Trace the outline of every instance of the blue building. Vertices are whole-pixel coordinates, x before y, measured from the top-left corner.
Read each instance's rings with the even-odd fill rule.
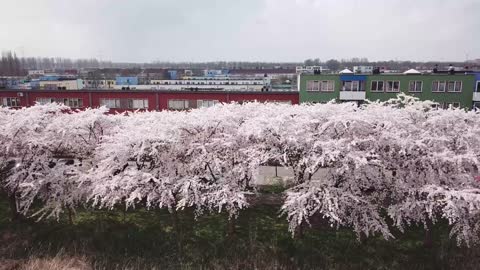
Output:
[[[178,79],[177,70],[168,70],[169,79],[172,80],[176,80]]]
[[[138,77],[134,76],[117,76],[116,79],[116,85],[138,85]]]
[[[229,75],[229,71],[228,69],[214,70],[210,70],[206,69],[208,70],[204,70],[204,75],[205,77],[209,77],[228,76]]]
[[[56,75],[44,75],[39,78],[40,81],[58,81],[60,78],[60,76]]]

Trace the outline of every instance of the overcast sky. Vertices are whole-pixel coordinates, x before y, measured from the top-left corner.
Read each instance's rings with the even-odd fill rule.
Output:
[[[288,61],[302,61],[308,58],[319,58],[324,61],[333,58],[366,57],[370,60],[460,60],[480,58],[480,0],[159,0],[6,0],[1,3],[0,30],[0,50],[15,50],[21,56],[42,56],[80,58],[100,58],[104,60],[135,62],[168,61]]]

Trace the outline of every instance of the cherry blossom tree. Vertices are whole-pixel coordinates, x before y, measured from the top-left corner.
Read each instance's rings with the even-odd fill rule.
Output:
[[[0,133],[0,166],[6,173],[2,186],[18,199],[19,212],[28,214],[34,201],[39,201],[43,207],[35,212],[41,217],[57,217],[66,210],[70,212],[82,204],[113,210],[117,207],[154,209],[165,208],[172,212],[192,207],[197,215],[213,212],[225,212],[233,218],[249,205],[248,195],[256,195],[256,187],[252,181],[261,165],[280,164],[291,169],[294,176],[285,195],[282,211],[287,217],[292,234],[317,216],[322,217],[334,228],[351,228],[359,238],[379,234],[387,239],[394,238],[393,227],[401,231],[413,224],[422,224],[428,231],[438,220],[446,220],[451,226],[451,235],[460,243],[471,245],[479,242],[480,190],[478,178],[480,163],[480,118],[478,112],[456,109],[438,110],[432,108],[433,102],[419,101],[412,97],[401,95],[387,102],[373,102],[358,106],[354,103],[299,105],[249,103],[245,104],[220,104],[212,108],[203,108],[185,112],[131,112],[127,114],[108,115],[105,108],[74,111],[59,105],[36,106],[19,110],[0,109],[0,123],[4,128]]]
[[[43,206],[34,214],[41,218],[45,215],[57,217],[65,209],[72,211],[76,205],[83,202],[84,189],[78,188],[78,177],[83,161],[89,158],[99,140],[102,130],[101,123],[106,109],[88,110],[79,113],[70,111],[67,107],[54,104],[49,105],[37,106],[20,110],[12,110],[8,117],[2,118],[5,122],[2,138],[3,155],[5,159],[15,163],[5,180],[5,185],[16,200],[16,210],[26,215],[35,199],[41,201]]]

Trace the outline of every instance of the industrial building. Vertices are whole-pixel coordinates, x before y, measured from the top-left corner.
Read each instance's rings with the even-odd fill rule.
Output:
[[[451,72],[421,73],[415,70],[411,70],[401,73],[358,74],[345,70],[338,74],[300,74],[298,79],[299,99],[301,103],[308,102],[316,103],[319,102],[327,102],[332,100],[343,101],[350,101],[363,102],[364,100],[377,101],[385,101],[394,97],[401,92],[417,97],[421,100],[430,100],[438,103],[443,107],[451,106],[465,108],[480,108],[480,73],[470,72]]]
[[[173,110],[181,110],[212,106],[218,103],[226,103],[235,102],[240,103],[257,101],[260,102],[273,102],[293,104],[299,104],[298,92],[288,91],[277,92],[243,91],[201,91],[197,92],[193,91],[169,90],[125,90],[121,91],[115,90],[45,90],[41,91],[37,90],[0,90],[0,99],[1,105],[15,108],[32,106],[38,103],[42,104],[54,102],[64,104],[74,109],[83,109],[89,107],[107,106],[113,112],[118,112],[132,110],[164,110],[168,109]]]

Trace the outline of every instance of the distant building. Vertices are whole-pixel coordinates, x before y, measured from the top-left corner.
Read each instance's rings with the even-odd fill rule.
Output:
[[[177,70],[169,70],[167,71],[169,76],[168,75],[169,79],[174,80],[178,79]]]
[[[228,69],[214,70],[210,70],[206,69],[208,70],[204,70],[204,76],[207,77],[217,77],[228,76],[229,72],[229,70]]]
[[[11,89],[40,89],[40,81],[38,80],[33,80],[31,81],[25,81],[21,83],[20,83],[14,88]]]
[[[47,80],[39,81],[39,88],[42,90],[71,90],[84,89],[85,87],[84,81],[81,79],[74,79],[72,80],[59,80],[55,81],[51,80]]]
[[[138,85],[138,77],[136,76],[118,76],[117,75],[115,84],[118,85]]]
[[[297,66],[295,72],[296,70],[296,74],[303,74],[301,73],[310,74],[314,74],[315,71],[324,72],[330,70],[321,66]]]
[[[439,70],[438,73],[424,73],[414,70],[409,70],[403,73],[396,73],[388,72],[377,74],[319,74],[315,75],[309,74],[300,74],[298,80],[299,97],[301,103],[306,102],[321,103],[333,100],[342,101],[353,101],[361,103],[365,100],[377,101],[375,100],[385,101],[396,97],[398,93],[402,92],[409,95],[417,97],[421,100],[430,100],[439,103],[439,107],[446,108],[450,106],[465,108],[480,108],[480,73],[459,71],[451,74],[446,70]]]
[[[267,91],[270,84],[270,79],[267,77],[263,78],[241,79],[235,79],[227,77],[206,77],[203,76],[199,77],[185,77],[180,80],[151,80],[149,86],[137,86],[137,89],[147,87],[144,89],[156,89],[163,90],[161,89],[176,90],[204,90],[208,89],[231,90],[248,90]]]
[[[62,76],[56,75],[44,75],[39,78],[40,81],[58,81],[61,77]]]
[[[112,79],[111,80],[105,79],[88,79],[84,81],[85,83],[85,88],[92,89],[114,89],[114,87],[116,83],[116,81]]]
[[[38,76],[45,75],[45,71],[43,69],[39,70],[41,69],[37,70],[28,70],[28,75],[31,76]]]
[[[229,77],[232,78],[259,78],[268,77],[271,79],[276,79],[282,77],[289,78],[287,79],[292,79],[296,77],[296,70],[294,69],[286,69],[281,68],[275,69],[262,69],[258,68],[260,69],[233,69],[229,70]]]
[[[364,73],[362,74],[368,73],[372,73],[374,68],[373,66],[354,66],[353,68],[353,72],[356,73]]]

